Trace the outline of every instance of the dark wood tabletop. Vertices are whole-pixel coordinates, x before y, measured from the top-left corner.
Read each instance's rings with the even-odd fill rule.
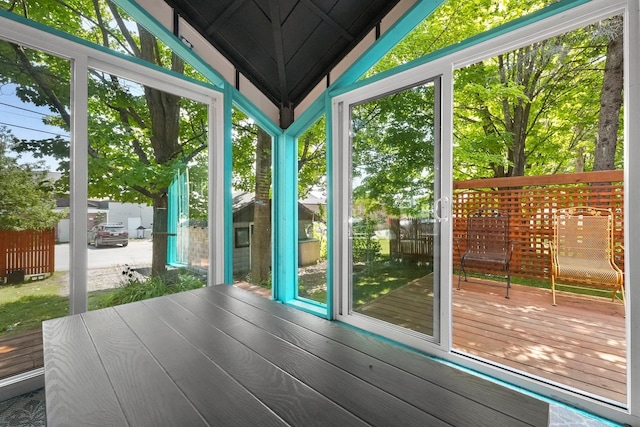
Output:
[[[204,425],[229,426],[280,425],[303,426],[349,426],[366,425],[389,426],[548,426],[548,403],[444,364],[431,358],[344,326],[266,299],[228,285],[218,285],[182,293],[47,321],[43,325],[47,419],[49,426],[195,426]]]

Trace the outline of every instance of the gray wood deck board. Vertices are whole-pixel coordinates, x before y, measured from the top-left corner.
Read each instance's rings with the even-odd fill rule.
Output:
[[[548,405],[539,400],[505,388],[499,385],[443,364],[416,352],[402,351],[397,347],[387,342],[343,326],[336,322],[329,322],[315,316],[311,316],[296,309],[272,303],[264,298],[252,294],[248,296],[246,291],[230,286],[217,286],[212,288],[215,292],[223,293],[248,303],[291,323],[313,330],[331,340],[341,343],[408,372],[430,382],[513,417],[528,424],[546,426],[548,422]]]
[[[108,378],[97,351],[84,324],[79,316],[54,319],[43,323],[43,335],[50,338],[49,345],[44,348],[44,356],[48,366],[44,373],[46,386],[56,398],[46,400],[46,411],[48,419],[55,419],[57,424],[70,426],[89,425],[101,426],[106,425],[128,425],[114,392],[110,386]],[[93,387],[86,386],[93,383]]]
[[[213,360],[231,376],[263,402],[275,413],[291,425],[329,425],[333,422],[337,425],[366,425],[366,424],[297,379],[287,374],[228,335],[203,321],[180,305],[167,297],[145,301],[145,305],[162,314],[166,322],[194,345],[204,354]]]
[[[245,291],[222,285],[44,322],[45,376],[49,425],[211,425],[371,425],[436,426],[440,425],[517,426],[527,425],[546,426],[548,422],[548,404],[442,364],[429,358],[343,326],[253,295]]]
[[[213,361],[163,321],[159,321],[157,314],[145,305],[130,304],[116,307],[118,313],[158,361],[169,376],[208,423],[212,425],[246,425],[279,426],[288,425]],[[252,408],[248,412],[245,408]]]
[[[265,332],[257,326],[248,322],[237,322],[238,317],[213,305],[208,303],[194,295],[182,293],[175,295],[171,298],[205,320],[241,342],[246,346],[284,371],[295,377],[357,416],[372,425],[385,425],[389,420],[389,413],[394,414],[394,418],[398,425],[409,426],[448,425],[426,412],[422,411],[400,399],[315,356],[303,348]],[[317,337],[320,344],[326,340],[322,337]],[[267,322],[272,322],[276,319],[271,317]]]
[[[232,298],[220,298],[209,293],[194,293],[189,296],[197,295],[230,312],[243,313],[243,317],[266,331],[307,351],[343,370],[345,375],[353,375],[428,413],[437,413],[439,418],[454,425],[468,425],[492,427],[498,425],[524,426],[529,424],[469,399],[465,396],[457,394],[438,385],[422,379],[393,365],[386,363],[338,342],[330,340],[314,331],[287,321],[261,310],[251,310],[246,302]],[[459,411],[462,406],[465,411]]]
[[[193,406],[170,378],[166,374],[163,368],[137,338],[133,332],[113,308],[85,313],[82,315],[109,378],[109,382],[113,388],[124,413],[130,425],[176,425],[203,426],[207,425],[199,413],[193,410]],[[90,388],[95,382],[91,381],[85,387]],[[162,408],[170,408],[170,410],[158,410]]]

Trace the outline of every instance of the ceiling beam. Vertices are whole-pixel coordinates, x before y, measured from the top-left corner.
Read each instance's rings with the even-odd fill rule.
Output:
[[[311,0],[302,0],[302,3],[324,21],[340,33],[344,38],[350,42],[352,42],[354,38],[349,32],[323,11]]]
[[[279,0],[269,0],[269,12],[271,21],[272,33],[274,45],[278,75],[279,84],[279,88],[281,96],[281,106],[288,106],[290,103],[287,85],[287,77],[283,41]]]
[[[229,17],[237,10],[246,3],[247,0],[234,0],[231,5],[226,8],[223,13],[222,13],[210,24],[209,24],[205,30],[205,35],[210,35],[216,28],[219,22],[223,22]]]

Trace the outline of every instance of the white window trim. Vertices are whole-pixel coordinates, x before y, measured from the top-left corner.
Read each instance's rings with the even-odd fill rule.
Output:
[[[87,259],[86,238],[87,220],[86,216],[88,164],[88,117],[87,113],[88,97],[88,69],[97,69],[135,82],[207,105],[209,112],[208,138],[209,150],[209,226],[209,284],[222,283],[224,278],[224,241],[215,237],[224,235],[224,182],[222,173],[224,164],[224,147],[223,94],[199,83],[176,77],[133,60],[93,48],[87,45],[34,28],[0,16],[0,38],[70,60],[72,65],[72,102],[71,109],[72,125],[70,155],[72,163],[70,189],[71,208],[70,212],[72,224],[70,243],[70,314],[87,311]]]

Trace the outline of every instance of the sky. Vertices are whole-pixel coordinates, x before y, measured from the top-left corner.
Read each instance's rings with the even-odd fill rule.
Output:
[[[52,113],[47,107],[39,107],[33,104],[22,102],[16,95],[16,86],[12,84],[0,85],[0,127],[6,127],[11,131],[12,135],[20,139],[38,139],[51,138],[58,136],[69,138],[69,133],[60,128],[46,125],[42,122],[44,117]],[[36,159],[28,153],[22,153],[18,163],[24,164],[36,162],[41,159]],[[52,158],[45,158],[44,160],[48,170],[56,170],[57,166],[57,162]],[[17,157],[17,153],[10,153],[10,157]]]

